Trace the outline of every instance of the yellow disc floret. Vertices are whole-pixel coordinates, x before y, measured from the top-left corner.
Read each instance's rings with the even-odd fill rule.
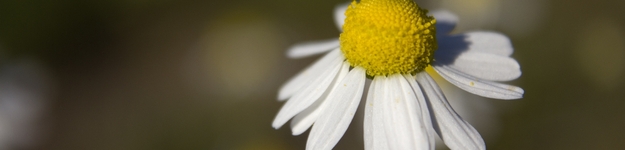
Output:
[[[422,71],[433,62],[433,53],[437,48],[435,36],[435,20],[432,16],[427,16],[427,10],[419,8],[417,4],[411,0],[360,0],[360,2],[353,1],[345,13],[346,17],[345,23],[343,27],[343,32],[340,36],[340,41],[341,49],[347,60],[353,67],[360,66],[366,69],[369,76],[388,75],[399,73],[403,74],[414,73]]]

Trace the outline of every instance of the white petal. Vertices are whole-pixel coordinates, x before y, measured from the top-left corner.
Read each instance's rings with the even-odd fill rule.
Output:
[[[447,66],[434,66],[434,69],[444,78],[451,83],[462,89],[471,93],[485,97],[497,99],[506,99],[504,100],[513,99],[517,99],[522,98],[524,91],[520,87],[487,81],[479,79],[467,74],[458,71],[454,69]]]
[[[383,121],[388,143],[391,149],[431,149],[427,129],[422,122],[423,119],[421,113],[420,107],[414,92],[408,83],[402,75],[396,74],[391,76],[384,82],[389,82],[389,88],[387,96],[383,101],[383,106],[382,106],[384,117]]]
[[[336,77],[342,65],[343,60],[340,56],[328,65],[326,70],[323,70],[323,73],[316,77],[309,86],[303,87],[303,89],[288,100],[282,108],[281,108],[272,124],[275,129],[279,128],[290,119],[302,111],[310,106],[321,97],[323,93],[327,90],[331,83]]]
[[[494,32],[480,31],[476,31],[463,34],[467,37],[467,41],[470,43],[469,47],[469,51],[476,52],[483,52],[495,54],[503,56],[510,56],[513,52],[513,48],[511,43],[508,37],[502,34]]]
[[[291,47],[287,52],[287,57],[292,58],[300,58],[309,56],[322,53],[338,48],[340,44],[338,38],[331,38],[333,39],[329,39],[317,41],[313,41],[302,43],[297,44]]]
[[[319,118],[318,118],[313,127],[308,138],[307,145],[307,150],[320,150],[331,149],[336,145],[347,129],[353,118],[363,93],[366,78],[364,69],[360,67],[356,67],[348,73],[348,75],[342,80],[337,88],[330,93],[328,97],[329,105]]]
[[[429,12],[431,13],[429,14],[435,17],[434,18],[436,19],[436,25],[437,34],[441,34],[442,35],[447,34],[454,29],[455,26],[458,21],[458,17],[449,11],[445,10],[437,10]]]
[[[336,6],[334,10],[334,15],[335,23],[340,31],[342,31],[342,27],[345,21],[346,15],[345,17],[345,12],[350,4],[349,1],[348,3],[344,3]]]
[[[494,32],[482,31],[476,31],[456,35],[448,36],[450,35],[437,36],[438,43],[439,47],[439,51],[452,54],[459,54],[463,52],[481,52],[494,54],[504,56],[510,56],[514,51],[511,43],[508,37],[502,34]]]
[[[293,78],[290,79],[280,88],[278,96],[278,100],[281,101],[285,100],[289,98],[299,91],[304,87],[312,83],[314,79],[323,73],[331,63],[337,59],[344,59],[340,51],[341,50],[334,50],[327,54],[322,58],[317,61],[310,66],[299,73]]]
[[[456,57],[451,64],[444,64],[446,61],[439,59],[435,62],[435,65],[447,65],[457,70],[481,79],[489,80],[494,81],[508,81],[513,80],[519,77],[521,73],[520,67],[517,61],[509,57],[492,54],[488,53],[472,52],[465,52]]]
[[[385,76],[376,76],[370,86],[369,93],[367,98],[367,102],[365,108],[364,132],[365,146],[365,150],[385,150],[390,149],[386,135],[383,120],[383,110],[382,108],[384,99],[386,96],[388,88]]]
[[[493,54],[501,56],[510,56],[513,52],[513,48],[511,44],[509,39],[504,35],[498,33],[490,32],[472,32],[468,33],[454,35],[447,35],[437,36],[438,45],[438,49],[435,53],[435,60],[440,64],[450,64],[454,62],[461,54],[466,53],[486,53]]]
[[[441,90],[435,82],[426,72],[417,73],[417,80],[426,94],[426,98],[430,104],[434,113],[436,122],[435,123],[435,128],[447,146],[451,149],[482,150],[486,148],[483,140],[477,131],[469,124],[460,117],[453,109],[446,99]]]
[[[373,82],[371,82],[366,99],[365,108],[364,123],[363,127],[364,131],[364,135],[365,150],[372,150],[373,148],[373,124],[371,123],[375,122],[373,120],[374,99],[375,93],[376,81],[374,78]]]
[[[418,103],[420,107],[421,113],[423,119],[423,123],[428,133],[429,138],[428,141],[431,146],[430,149],[434,149],[435,147],[435,132],[433,127],[431,118],[434,118],[433,114],[430,114],[430,109],[429,107],[426,99],[424,93],[415,79],[415,76],[409,75],[404,75],[404,78],[407,80],[415,94],[416,94]]]
[[[323,96],[319,100],[309,107],[294,117],[291,122],[292,135],[299,135],[306,131],[307,129],[311,127],[321,113],[327,106],[327,95],[334,89],[338,86],[340,81],[346,76],[349,70],[349,63],[343,61],[343,65],[338,75],[335,79],[332,84],[332,88],[326,91]]]

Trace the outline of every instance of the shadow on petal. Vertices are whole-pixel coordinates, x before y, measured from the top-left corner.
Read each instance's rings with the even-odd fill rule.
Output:
[[[435,60],[437,65],[451,65],[461,53],[462,53],[469,50],[469,45],[471,44],[469,40],[467,40],[467,36],[463,34],[456,34],[458,35],[454,35],[450,36],[451,35],[438,36],[437,40],[438,42],[438,49],[435,53]],[[437,25],[437,29],[438,27],[440,25]]]
[[[435,25],[437,32],[438,35],[440,36],[444,36],[448,34],[455,28],[456,24],[449,22],[437,22]]]

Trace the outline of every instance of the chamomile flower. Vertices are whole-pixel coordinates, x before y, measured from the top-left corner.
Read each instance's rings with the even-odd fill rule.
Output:
[[[495,99],[517,99],[522,97],[524,92],[520,87],[493,82],[514,80],[521,75],[520,67],[516,61],[509,57],[513,50],[507,36],[491,32],[473,32],[456,35],[447,35],[455,25],[456,17],[451,13],[444,11],[432,12],[429,16],[427,10],[419,8],[417,4],[411,0],[356,0],[347,6],[339,6],[335,11],[335,17],[338,25],[343,31],[338,39],[299,44],[291,48],[288,53],[289,58],[298,58],[328,52],[322,58],[287,82],[279,91],[278,99],[286,102],[271,125],[276,129],[281,127],[290,120],[293,135],[299,135],[312,126],[308,139],[306,149],[332,149],[343,135],[354,116],[363,94],[367,78],[372,79],[365,103],[364,136],[366,149],[434,149],[435,133],[452,149],[485,149],[485,144],[479,133],[453,110],[435,81],[424,69],[431,67],[446,80],[460,88],[474,94]]]

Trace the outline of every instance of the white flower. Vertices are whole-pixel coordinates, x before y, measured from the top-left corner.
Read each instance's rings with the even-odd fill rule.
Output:
[[[325,56],[287,82],[280,90],[277,98],[281,101],[288,100],[279,112],[272,125],[275,129],[279,128],[292,118],[291,125],[293,135],[299,135],[315,124],[310,132],[306,149],[332,149],[344,134],[355,113],[362,96],[367,77],[372,78],[365,106],[364,135],[365,149],[434,149],[434,134],[438,134],[450,149],[485,149],[485,145],[479,133],[453,110],[436,83],[424,69],[430,65],[444,78],[458,87],[476,95],[499,99],[520,99],[524,92],[519,87],[497,83],[492,81],[510,81],[522,75],[517,61],[509,57],[513,50],[508,38],[501,34],[490,32],[473,32],[456,35],[447,35],[453,28],[457,19],[453,14],[445,11],[438,11],[430,13],[437,19],[426,16],[427,11],[419,8],[411,1],[388,0],[374,1],[362,0],[349,5],[338,6],[335,11],[336,23],[344,30],[340,38],[296,45],[288,51],[288,57],[297,58],[328,52]],[[436,31],[430,29],[435,21]],[[405,71],[406,66],[414,67]]]
[[[42,125],[41,118],[44,113],[48,97],[50,93],[49,81],[46,70],[36,61],[28,59],[20,59],[16,60],[9,60],[4,64],[0,65],[0,149],[29,149],[37,145],[42,135],[41,131]]]

